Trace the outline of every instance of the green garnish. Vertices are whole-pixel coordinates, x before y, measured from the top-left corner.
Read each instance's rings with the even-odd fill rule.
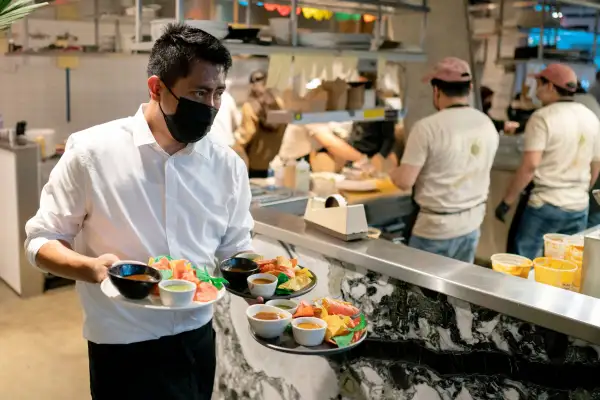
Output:
[[[364,314],[360,313],[360,321],[356,327],[352,328],[348,328],[349,332],[348,334],[334,337],[331,339],[341,348],[349,346],[352,342],[353,337],[355,332],[365,329],[367,325],[365,319]]]
[[[285,274],[283,273],[279,273],[278,278],[277,286],[279,287],[282,284],[288,281],[289,281],[289,277]],[[275,292],[276,295],[287,295],[293,293],[293,291],[288,289],[281,289],[277,288]]]
[[[192,268],[196,276],[200,281],[212,283],[216,288],[220,290],[224,285],[229,283],[225,278],[219,277],[213,277],[209,274],[206,266],[204,266],[204,271],[192,264]]]

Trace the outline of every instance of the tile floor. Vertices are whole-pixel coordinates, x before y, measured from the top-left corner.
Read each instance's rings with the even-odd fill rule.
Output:
[[[55,289],[39,297],[24,300],[20,298],[0,280],[0,399],[21,400],[89,400],[89,385],[86,342],[82,339],[82,315],[78,300],[73,287]]]

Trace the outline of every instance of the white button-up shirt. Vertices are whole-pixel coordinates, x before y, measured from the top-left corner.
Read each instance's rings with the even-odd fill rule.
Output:
[[[144,117],[142,105],[135,116],[106,123],[72,135],[68,141],[65,153],[53,171],[42,192],[39,211],[26,225],[27,240],[25,244],[29,261],[35,265],[35,258],[41,246],[50,240],[61,239],[73,243],[76,236],[76,251],[94,257],[111,252],[122,259],[147,262],[150,256],[165,255],[188,259],[197,265],[214,268],[215,258],[222,259],[251,248],[250,230],[254,227],[250,211],[251,195],[246,168],[241,158],[226,146],[216,143],[208,137],[170,156],[158,146]],[[100,285],[77,281],[77,289],[85,313],[84,337],[95,343],[132,343],[176,334],[203,326],[212,318],[212,306],[193,311],[156,311],[124,306],[107,298],[100,290]]]

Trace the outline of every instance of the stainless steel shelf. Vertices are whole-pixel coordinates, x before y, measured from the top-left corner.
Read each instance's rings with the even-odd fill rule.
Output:
[[[402,114],[401,110],[394,110],[382,108],[362,110],[348,110],[330,111],[311,113],[304,113],[289,111],[275,111],[269,112],[267,118],[270,123],[293,124],[305,125],[306,124],[336,122],[365,121],[375,121],[392,120],[396,121]]]
[[[423,51],[415,49],[374,51],[362,50],[342,50],[326,48],[321,48],[282,46],[265,46],[248,44],[230,43],[224,43],[233,55],[262,55],[266,56],[272,54],[308,54],[336,56],[354,56],[364,60],[377,60],[381,57],[385,57],[388,61],[399,62],[422,62],[426,61],[426,56]],[[152,49],[153,42],[144,42],[132,45],[132,50],[142,52],[148,52]]]

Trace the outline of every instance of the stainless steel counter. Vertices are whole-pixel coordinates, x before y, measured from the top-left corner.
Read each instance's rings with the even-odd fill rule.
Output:
[[[295,245],[304,247],[341,261],[352,263],[397,279],[448,295],[536,324],[600,345],[600,300],[527,280],[498,273],[491,270],[381,240],[369,240],[351,243],[346,243],[306,227],[302,218],[266,209],[256,209],[252,211],[256,222],[255,231],[260,234]]]

